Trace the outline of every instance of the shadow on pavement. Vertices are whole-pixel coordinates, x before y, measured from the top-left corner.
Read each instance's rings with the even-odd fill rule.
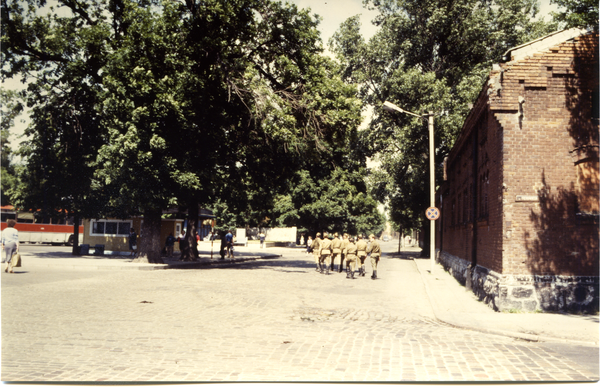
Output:
[[[212,270],[222,268],[224,267],[231,268],[238,270],[251,270],[260,268],[264,269],[268,269],[267,267],[274,271],[283,272],[294,272],[303,273],[310,269],[314,269],[315,263],[302,260],[290,260],[280,261],[277,259],[261,259],[263,260],[250,261],[239,263],[226,263],[216,266],[212,266],[205,268]]]
[[[419,258],[420,254],[420,252],[400,252],[402,253],[395,252],[391,253],[389,252],[386,252],[382,253],[382,257],[384,257],[387,259],[411,260],[416,259],[414,258]]]

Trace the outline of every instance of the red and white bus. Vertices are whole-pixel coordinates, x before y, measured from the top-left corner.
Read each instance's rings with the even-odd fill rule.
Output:
[[[0,206],[0,214],[1,220],[0,225],[0,229],[3,230],[7,227],[7,219],[14,219],[18,222],[15,228],[19,231],[19,243],[43,243],[72,245],[74,242],[74,229],[72,217],[66,217],[64,216],[51,219],[49,223],[42,223],[40,218],[35,213],[29,212],[16,211],[13,206],[10,205]],[[83,222],[80,220],[79,233],[79,244],[83,243]]]

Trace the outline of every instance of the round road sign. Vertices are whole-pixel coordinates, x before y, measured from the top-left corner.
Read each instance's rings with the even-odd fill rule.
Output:
[[[430,220],[437,220],[440,216],[440,212],[438,208],[434,207],[428,207],[426,211],[426,217]]]

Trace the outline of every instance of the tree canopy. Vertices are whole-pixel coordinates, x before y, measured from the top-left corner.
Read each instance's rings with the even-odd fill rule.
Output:
[[[337,65],[323,56],[316,18],[292,5],[268,0],[193,0],[179,1],[129,0],[56,0],[56,7],[44,8],[45,0],[2,1],[2,77],[20,76],[28,85],[25,101],[32,110],[32,124],[25,133],[31,137],[20,150],[28,167],[21,180],[22,196],[16,199],[21,206],[44,204],[43,209],[66,209],[84,217],[144,215],[140,254],[149,261],[160,262],[160,222],[162,210],[175,206],[188,212],[192,225],[199,206],[223,203],[229,211],[239,215],[238,222],[251,223],[263,220],[307,173],[316,181],[332,181],[342,169],[354,175],[364,163],[364,155],[348,148],[356,141],[356,129],[360,121],[360,105],[354,86],[343,83]],[[339,182],[350,186],[344,192],[369,197],[359,175]],[[356,210],[362,205],[372,211],[372,200],[353,199]]]
[[[539,9],[535,0],[460,0],[456,1],[436,0],[429,1],[405,0],[366,0],[364,4],[379,11],[379,15],[373,22],[381,28],[367,43],[360,34],[358,17],[350,18],[343,23],[329,43],[343,67],[344,80],[359,85],[359,94],[365,104],[375,108],[368,130],[360,132],[360,142],[368,155],[379,157],[384,173],[371,176],[374,195],[381,201],[389,201],[391,221],[403,228],[420,228],[425,220],[429,188],[428,169],[428,134],[426,122],[410,115],[390,114],[382,109],[383,102],[387,100],[408,111],[423,115],[430,111],[435,112],[435,156],[438,181],[441,176],[441,162],[451,148],[470,106],[474,102],[493,63],[498,61],[507,49],[546,34],[555,29],[555,24],[532,20]]]

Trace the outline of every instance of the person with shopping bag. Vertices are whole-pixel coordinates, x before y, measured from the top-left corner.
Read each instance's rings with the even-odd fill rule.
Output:
[[[2,231],[1,243],[1,247],[5,254],[5,262],[7,262],[7,266],[5,272],[13,273],[13,266],[20,266],[20,263],[16,262],[20,256],[15,257],[15,262],[13,262],[13,255],[18,254],[19,247],[18,232],[14,227],[16,225],[16,221],[14,219],[10,219],[6,221],[8,227]]]

